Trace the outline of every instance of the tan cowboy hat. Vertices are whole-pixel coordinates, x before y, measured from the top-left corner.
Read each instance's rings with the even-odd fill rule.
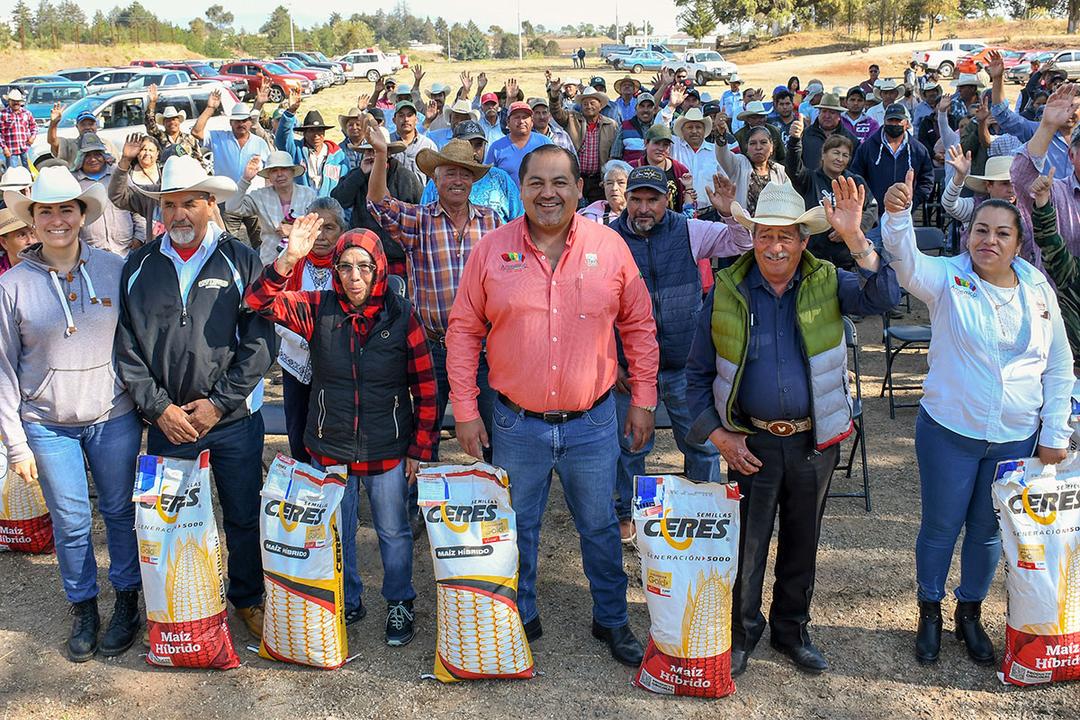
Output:
[[[953,87],[958,88],[967,85],[971,85],[976,86],[979,91],[984,90],[986,86],[983,81],[980,73],[961,73],[953,83]]]
[[[305,171],[303,166],[295,164],[289,152],[279,150],[271,152],[266,163],[263,168],[258,171],[257,176],[268,179],[270,170],[274,169],[283,168],[292,170],[294,178],[302,175]]]
[[[682,127],[688,122],[702,122],[704,125],[704,134],[706,138],[712,133],[713,121],[711,117],[705,117],[699,107],[694,107],[675,120],[674,127],[675,134],[681,136]]]
[[[17,88],[13,88],[10,92],[2,96],[3,100],[13,102],[18,102],[25,103],[26,99],[23,93]]]
[[[755,116],[767,116],[768,113],[765,108],[763,102],[759,101],[752,101],[746,105],[744,110],[737,115],[737,119],[744,122],[747,118]]]
[[[210,176],[201,164],[190,155],[173,155],[165,163],[161,173],[160,190],[154,191],[147,190],[137,184],[134,189],[146,196],[157,199],[168,194],[183,192],[201,192],[210,194],[219,202],[226,200],[237,192],[237,186],[233,180],[224,176]]]
[[[818,110],[828,109],[843,113],[848,109],[841,105],[839,95],[835,93],[823,93],[817,107]]]
[[[429,177],[433,177],[435,168],[439,166],[454,165],[469,169],[474,174],[474,179],[478,180],[484,176],[492,166],[475,162],[472,145],[469,141],[458,139],[452,139],[444,147],[441,152],[425,148],[416,155],[416,165],[423,174]]]
[[[602,109],[610,103],[608,96],[603,92],[596,89],[590,86],[584,89],[577,97],[579,104],[585,100],[591,98],[598,100]]]
[[[0,237],[21,229],[28,227],[27,223],[18,218],[10,208],[0,209]]]
[[[378,130],[383,138],[387,145],[387,154],[389,155],[404,152],[406,148],[406,144],[402,141],[391,141],[389,130],[383,126],[379,126]],[[373,147],[365,140],[357,145],[349,145],[353,150],[365,150]]]
[[[1011,179],[1010,170],[1013,159],[1011,155],[990,157],[987,161],[982,175],[968,175],[964,182],[965,186],[977,193],[987,194],[986,181],[1005,181]]]
[[[164,125],[164,120],[179,117],[180,121],[183,122],[187,120],[186,111],[180,110],[173,106],[169,106],[161,113],[156,113],[155,118],[155,122],[159,125]]]
[[[444,105],[443,115],[446,121],[449,122],[451,114],[467,115],[469,119],[475,120],[479,120],[479,112],[474,109],[468,100],[464,99],[460,99],[455,101],[452,105]]]
[[[84,219],[86,224],[92,223],[100,216],[107,199],[105,189],[100,183],[93,183],[84,190],[69,169],[63,166],[50,166],[40,170],[37,178],[31,187],[29,196],[23,195],[20,191],[4,190],[4,201],[6,205],[18,219],[28,226],[33,226],[32,205],[37,204],[57,204],[74,200],[80,201],[85,207]]]
[[[353,107],[349,109],[347,113],[338,115],[339,125],[343,133],[345,131],[345,127],[348,122],[355,119],[364,120],[368,117],[367,113],[358,107]]]
[[[738,202],[732,202],[731,213],[737,222],[752,231],[754,225],[781,227],[793,225],[802,225],[812,234],[821,233],[830,227],[825,217],[824,209],[819,205],[807,210],[802,196],[789,181],[781,184],[771,181],[760,192],[756,208],[756,213],[753,218]]]
[[[630,82],[633,86],[633,93],[635,94],[641,89],[641,82],[630,76],[626,76],[615,81],[612,85],[613,89],[618,93],[620,92],[620,87],[623,83]]]

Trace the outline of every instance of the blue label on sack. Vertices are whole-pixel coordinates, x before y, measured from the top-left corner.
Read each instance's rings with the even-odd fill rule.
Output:
[[[449,485],[443,476],[429,476],[419,475],[417,479],[418,497],[418,505],[423,506],[435,506],[444,504],[450,500]]]
[[[156,483],[157,474],[159,465],[159,460],[158,456],[150,455],[139,455],[136,477],[136,487],[140,493],[145,493],[151,490]]]

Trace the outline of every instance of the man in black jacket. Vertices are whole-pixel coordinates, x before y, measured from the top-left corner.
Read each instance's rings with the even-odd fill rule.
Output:
[[[849,138],[852,142],[854,147],[858,147],[859,142],[858,138],[844,127],[841,121],[841,115],[845,110],[836,94],[830,93],[824,93],[817,107],[819,115],[815,121],[806,128],[802,138],[802,165],[810,172],[816,171],[821,166],[822,150],[826,139],[833,135],[841,135]]]
[[[119,323],[115,340],[116,370],[142,414],[150,423],[146,449],[152,454],[192,459],[208,448],[228,546],[228,597],[253,636],[261,637],[263,584],[259,538],[259,518],[264,424],[261,416],[262,380],[277,353],[277,338],[272,323],[252,312],[243,302],[244,291],[258,278],[263,268],[256,252],[212,222],[214,207],[236,191],[235,183],[226,177],[209,176],[191,156],[175,156],[165,163],[159,192],[139,191],[159,200],[165,234],[129,255],[122,274]]]

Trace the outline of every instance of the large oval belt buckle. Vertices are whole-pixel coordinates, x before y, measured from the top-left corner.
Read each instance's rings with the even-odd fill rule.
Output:
[[[770,433],[780,437],[786,437],[792,435],[796,432],[796,427],[794,423],[784,420],[777,420],[769,423],[767,428]]]

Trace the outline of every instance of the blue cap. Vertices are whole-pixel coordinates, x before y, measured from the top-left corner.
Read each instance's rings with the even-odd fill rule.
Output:
[[[86,119],[90,119],[96,122],[97,120],[96,116],[90,111],[84,110],[78,114],[75,120],[76,124]]]

